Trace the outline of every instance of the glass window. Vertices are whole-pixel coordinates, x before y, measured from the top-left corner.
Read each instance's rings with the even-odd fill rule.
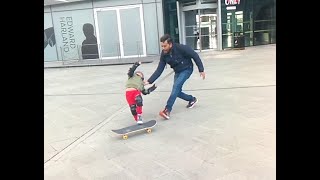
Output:
[[[172,36],[173,41],[179,43],[179,36],[178,19],[177,12],[176,1],[174,0],[165,0],[167,1],[162,1],[164,2],[163,5],[164,23],[164,33],[170,34],[171,38]]]
[[[218,1],[216,0],[202,0],[200,1],[202,5],[203,4],[215,3]]]
[[[276,6],[275,4],[275,0],[252,0],[240,1],[240,4],[233,5],[234,7],[228,10],[227,7],[230,7],[231,5],[226,5],[224,0],[221,0],[221,13],[223,40],[222,44],[223,48],[226,47],[232,47],[233,45],[230,46],[229,41],[234,37],[229,37],[228,33],[238,32],[242,32],[245,38],[245,46],[250,46],[264,44],[276,43],[276,14],[275,10]]]
[[[263,0],[259,1],[255,0],[254,3],[255,3],[254,10],[254,30],[253,28],[254,34],[254,45],[260,45],[264,44],[275,43],[275,4],[273,0]]]
[[[183,7],[184,6],[196,5],[196,1],[198,0],[185,0],[181,2]]]
[[[157,22],[158,24],[157,18],[157,14],[156,7],[155,3],[151,3],[149,4],[145,4],[143,5],[144,15],[144,24],[146,40],[146,50],[148,55],[157,54],[159,54],[159,44],[158,31],[157,26],[158,28]]]
[[[52,22],[51,13],[45,13],[44,16],[44,61],[52,61],[57,60],[56,42],[55,37],[54,28],[52,24]]]
[[[143,55],[143,45],[141,25],[139,7],[135,8],[123,9],[120,9],[121,29],[122,30],[123,46],[124,56],[139,55]]]
[[[111,57],[120,56],[120,49],[119,38],[118,27],[116,10],[108,10],[104,11],[99,11],[97,12],[97,16],[99,32],[100,48],[101,48],[100,55],[102,58],[105,57]],[[108,23],[103,23],[106,22]]]
[[[97,44],[96,39],[94,23],[93,18],[93,9],[85,9],[81,10],[66,11],[56,12],[52,13],[55,32],[55,36],[58,53],[59,59],[66,60],[82,59],[81,48],[83,43],[87,41],[89,36],[91,44]],[[97,48],[93,48],[96,53]],[[85,27],[89,24],[90,28]]]

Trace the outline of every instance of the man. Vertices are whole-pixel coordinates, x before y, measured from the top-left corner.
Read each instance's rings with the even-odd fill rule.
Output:
[[[173,69],[175,73],[174,77],[174,81],[171,93],[168,99],[164,110],[160,111],[159,115],[166,119],[170,119],[170,113],[177,97],[189,102],[188,103],[187,108],[192,108],[198,100],[197,98],[191,95],[185,94],[187,93],[182,92],[182,87],[186,80],[189,78],[193,71],[193,63],[191,59],[193,59],[198,68],[201,77],[205,80],[205,74],[203,64],[197,53],[189,46],[176,43],[173,43],[169,34],[164,34],[160,39],[162,50],[160,60],[157,68],[155,71],[147,81],[145,81],[145,85],[153,83],[162,73],[166,64],[169,64],[172,69]]]

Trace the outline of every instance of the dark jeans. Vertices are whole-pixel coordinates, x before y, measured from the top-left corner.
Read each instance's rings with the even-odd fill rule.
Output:
[[[186,80],[189,78],[193,71],[193,68],[188,68],[188,69],[181,71],[183,72],[175,73],[174,77],[174,81],[172,89],[170,96],[167,101],[166,109],[171,112],[172,108],[173,105],[177,97],[178,97],[186,101],[192,101],[194,96],[186,94],[183,92],[182,91],[182,87]]]

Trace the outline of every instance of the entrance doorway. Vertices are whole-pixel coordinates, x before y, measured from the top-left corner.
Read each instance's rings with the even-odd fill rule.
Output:
[[[202,9],[204,10],[200,10],[200,25],[201,31],[200,29],[201,34],[200,38],[201,44],[201,49],[217,49],[217,16],[215,12],[215,9]]]
[[[237,11],[233,10],[227,12],[227,19],[226,23],[222,23],[222,41],[223,49],[228,48],[233,48],[234,44],[234,35],[238,34],[239,35],[243,35],[243,11]]]
[[[184,12],[185,32],[185,40],[186,44],[192,47],[193,49],[198,50],[213,49],[217,49],[217,15],[215,11],[215,9],[202,9],[200,10],[192,10],[186,11]]]

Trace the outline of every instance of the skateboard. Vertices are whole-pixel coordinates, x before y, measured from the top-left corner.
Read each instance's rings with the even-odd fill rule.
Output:
[[[149,121],[142,123],[144,124],[138,125],[138,124],[123,128],[115,130],[112,130],[113,132],[119,134],[120,136],[121,134],[123,139],[128,139],[128,134],[135,132],[141,131],[143,130],[147,130],[147,133],[151,133],[152,130],[151,129],[157,124],[156,120],[151,120]]]

